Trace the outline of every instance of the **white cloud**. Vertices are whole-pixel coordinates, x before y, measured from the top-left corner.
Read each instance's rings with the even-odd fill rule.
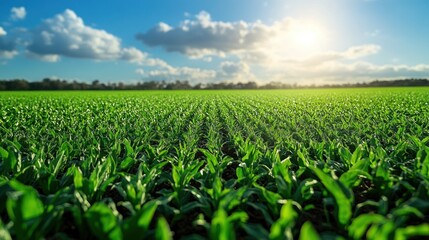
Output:
[[[227,62],[222,62],[220,66],[221,68],[221,73],[227,76],[236,76],[249,73],[250,70],[248,65],[242,62],[237,62],[225,61]]]
[[[14,20],[21,20],[25,19],[25,18],[27,14],[26,9],[23,7],[13,7],[10,12],[11,12],[11,19]]]
[[[381,77],[409,76],[412,77],[427,77],[429,74],[429,65],[422,64],[416,65],[398,65],[392,64],[382,65],[378,65],[366,62],[358,62],[347,64],[336,62],[332,62],[321,66],[316,71],[322,74],[325,74],[341,76],[347,75],[356,76],[365,76],[374,78]]]
[[[145,61],[149,61],[148,54],[141,51],[135,48],[123,48],[121,45],[121,40],[117,37],[103,30],[90,27],[85,24],[82,18],[76,15],[74,11],[67,9],[64,12],[44,21],[39,27],[32,31],[32,41],[26,49],[34,55],[39,55],[40,59],[51,61],[58,61],[61,56],[76,58],[82,58],[100,60],[123,60],[135,63],[144,64]]]
[[[372,44],[368,44],[366,45],[365,45],[350,47],[346,52],[342,53],[343,57],[349,59],[355,59],[360,58],[371,55],[376,54],[381,50],[381,47],[377,45]]]
[[[56,63],[54,62],[59,62],[61,58],[59,55],[55,54],[48,54],[42,55],[36,54],[30,51],[26,51],[25,54],[28,58],[32,59],[41,60],[47,62]]]
[[[1,26],[0,28],[0,37],[8,35],[7,34],[7,33]]]
[[[139,68],[135,70],[135,73],[139,75],[144,75],[145,71],[143,70],[145,69]]]
[[[92,28],[85,25],[82,19],[75,14],[72,10],[66,10],[65,12],[57,15],[53,18],[45,20],[33,33],[33,42],[28,46],[28,50],[39,55],[60,55],[78,58],[103,59],[117,59],[121,57],[121,52],[120,39],[105,31]]]
[[[209,13],[202,11],[193,18],[186,19],[176,26],[172,26],[162,22],[152,28],[144,33],[137,34],[136,38],[151,47],[161,47],[170,52],[178,52],[187,56],[191,59],[201,59],[210,56],[216,56],[224,58],[232,55],[239,57],[242,61],[253,62],[258,62],[267,60],[276,61],[283,60],[287,57],[300,57],[310,55],[323,49],[329,40],[329,36],[328,31],[316,22],[292,18],[285,18],[268,24],[257,21],[252,22],[240,21],[230,22],[213,20]],[[352,49],[351,50],[358,51],[363,49]],[[350,56],[356,53],[350,52]]]
[[[8,39],[7,38],[7,33],[1,26],[0,29],[0,58],[12,59],[14,57],[19,53],[16,50],[16,44],[15,42]]]
[[[7,50],[1,50],[0,48],[0,58],[12,59],[13,58],[18,54],[18,52],[14,50],[9,51]]]
[[[137,63],[141,63],[145,61],[147,59],[148,55],[148,54],[141,51],[133,47],[129,48],[125,48],[121,50],[121,59],[124,60],[131,62]]]
[[[379,65],[367,62],[361,61],[346,63],[338,61],[327,61],[311,67],[303,65],[292,63],[285,64],[282,69],[278,69],[268,72],[268,81],[285,81],[293,83],[306,84],[314,84],[354,82],[360,82],[371,81],[377,79],[383,79],[414,78],[429,78],[429,65],[422,64],[413,66],[407,65],[394,65],[396,64]]]
[[[200,58],[211,55],[224,56],[228,53],[236,51],[253,49],[263,42],[276,31],[274,29],[287,22],[277,22],[270,27],[259,22],[248,23],[243,21],[231,22],[213,21],[209,13],[202,11],[192,19],[187,19],[178,26],[174,27],[162,22],[145,33],[141,33],[137,35],[137,39],[149,46],[160,46],[171,52],[179,52],[194,58]]]
[[[244,82],[253,81],[257,81],[257,79],[251,71],[249,66],[247,63],[240,61],[234,61],[236,62],[229,61],[225,61],[220,64],[220,69],[217,73],[217,80],[223,80],[231,82],[237,82],[239,81]]]
[[[173,29],[172,28],[172,27],[165,23],[161,22],[158,24],[158,31],[161,32],[167,32]]]
[[[304,59],[299,60],[286,60],[286,62],[302,64],[302,65],[311,66],[322,64],[325,62],[345,60],[352,60],[361,58],[376,54],[381,50],[381,46],[370,44],[366,44],[368,45],[353,46],[342,52],[338,52],[332,51],[320,53],[314,55]]]

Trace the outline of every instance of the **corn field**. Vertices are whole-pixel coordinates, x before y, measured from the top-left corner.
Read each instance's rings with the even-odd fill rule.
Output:
[[[390,239],[429,238],[429,88],[368,88],[362,89],[206,91],[6,92],[0,94],[0,239],[257,239]]]

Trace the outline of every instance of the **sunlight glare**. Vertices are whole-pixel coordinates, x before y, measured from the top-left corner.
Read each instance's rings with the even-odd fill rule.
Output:
[[[297,21],[294,21],[285,29],[271,41],[271,46],[276,46],[272,53],[273,56],[277,56],[281,59],[300,59],[308,57],[316,54],[320,52],[324,51],[327,46],[328,42],[327,32],[326,32],[325,28],[313,21],[307,20],[301,20]]]
[[[315,29],[306,28],[308,29],[304,28],[302,29],[298,29],[297,31],[293,33],[293,37],[296,44],[304,46],[312,46],[316,44],[317,44],[318,40],[319,34]]]

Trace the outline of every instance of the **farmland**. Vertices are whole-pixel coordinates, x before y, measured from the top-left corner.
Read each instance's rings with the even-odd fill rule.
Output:
[[[406,239],[412,237],[429,237],[429,88],[368,88],[358,89],[222,91],[24,92],[0,92],[0,239],[146,239],[150,238],[165,239],[317,239]]]

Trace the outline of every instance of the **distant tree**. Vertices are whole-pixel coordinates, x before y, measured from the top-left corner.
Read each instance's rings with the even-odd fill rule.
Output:
[[[356,87],[373,87],[420,86],[429,86],[429,79],[416,79],[412,78],[408,79],[401,79],[390,81],[377,80],[366,83],[354,83],[315,85],[297,85],[295,82],[293,85],[277,82],[271,82],[260,86],[255,82],[245,82],[229,83],[223,82],[202,84],[198,83],[193,86],[186,80],[177,80],[173,82],[159,81],[151,81],[139,82],[135,84],[126,84],[122,82],[116,83],[110,83],[105,84],[98,80],[94,80],[91,84],[74,80],[70,82],[65,80],[45,78],[41,81],[29,82],[23,79],[0,80],[0,90],[83,90],[87,90],[91,89],[96,90],[114,90],[118,89],[123,90],[130,89],[149,90],[166,89],[170,90],[175,89],[255,89],[277,89],[300,88],[333,88]]]
[[[99,90],[100,88],[99,83],[101,82],[98,80],[94,80],[91,85],[91,88],[94,90]]]
[[[11,81],[10,81],[6,83],[6,88],[10,90],[27,90],[29,89],[29,85],[27,81],[25,80],[20,79],[16,79]]]

